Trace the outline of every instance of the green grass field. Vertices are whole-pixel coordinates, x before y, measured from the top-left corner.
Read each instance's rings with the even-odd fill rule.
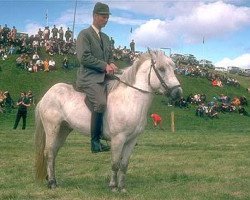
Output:
[[[132,200],[137,199],[169,199],[174,200],[193,199],[197,200],[234,199],[250,200],[250,124],[250,118],[234,113],[219,114],[219,119],[200,118],[195,116],[195,105],[187,109],[181,109],[165,105],[163,96],[156,96],[148,114],[155,111],[163,116],[163,130],[153,128],[149,117],[145,133],[141,135],[132,155],[126,180],[128,192],[124,194],[111,192],[108,187],[110,167],[110,152],[102,153],[93,155],[90,151],[90,143],[88,138],[73,132],[59,152],[56,162],[56,174],[59,187],[54,190],[48,190],[45,183],[36,183],[34,177],[34,148],[33,144],[34,130],[34,106],[28,110],[27,130],[21,130],[20,124],[17,130],[12,129],[15,118],[16,110],[9,114],[0,114],[0,136],[1,140],[0,151],[0,199],[6,200],[47,199],[128,199]],[[0,89],[9,90],[16,101],[20,91],[32,89],[38,101],[50,86],[57,82],[73,82],[76,70],[65,71],[61,69],[55,72],[46,73],[42,72],[32,74],[17,69],[13,63],[15,57],[5,62],[1,61],[2,71],[0,75]],[[199,78],[179,77],[186,95],[197,92],[206,93],[209,99],[222,93],[230,95],[244,95],[250,100],[250,96],[244,89],[250,86],[250,78],[239,77],[242,87],[238,88],[231,87],[217,88],[212,88],[207,80]],[[175,115],[175,126],[176,132],[172,133],[170,115],[172,111]],[[250,112],[250,106],[245,108]]]

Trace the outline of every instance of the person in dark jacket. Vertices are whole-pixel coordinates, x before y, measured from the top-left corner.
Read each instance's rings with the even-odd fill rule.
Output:
[[[18,109],[15,122],[13,129],[16,129],[18,125],[21,118],[23,119],[22,129],[24,130],[26,127],[27,110],[28,109],[26,108],[30,106],[30,102],[28,97],[27,97],[25,92],[21,92],[20,98],[19,98],[17,103]]]
[[[81,31],[77,38],[76,47],[77,53],[77,57],[80,63],[80,67],[77,72],[76,89],[85,93],[87,97],[85,101],[91,111],[91,152],[96,153],[110,150],[109,146],[105,145],[100,142],[100,138],[102,133],[102,124],[103,114],[105,110],[107,102],[107,86],[109,78],[109,75],[113,74],[117,69],[116,65],[114,63],[110,40],[108,36],[100,30],[107,24],[110,14],[108,5],[99,2],[95,4],[93,12],[93,21],[92,25],[88,28]]]

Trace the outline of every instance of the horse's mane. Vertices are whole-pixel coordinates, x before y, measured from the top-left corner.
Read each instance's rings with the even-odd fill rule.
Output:
[[[132,85],[134,84],[137,72],[139,68],[142,64],[144,62],[148,59],[151,58],[149,53],[143,53],[145,54],[141,54],[134,62],[131,66],[127,67],[123,70],[123,72],[119,77],[121,81],[128,83],[126,84]],[[112,85],[110,85],[110,91],[111,91],[117,88],[120,82],[118,81],[114,81]]]

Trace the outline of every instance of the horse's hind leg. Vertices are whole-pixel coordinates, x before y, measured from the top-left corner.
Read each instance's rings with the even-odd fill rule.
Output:
[[[45,154],[47,158],[47,175],[48,187],[51,189],[53,189],[57,187],[57,184],[55,176],[55,160],[59,149],[64,143],[68,135],[72,130],[72,129],[68,127],[65,123],[63,123],[59,126],[54,128],[55,129],[51,131],[50,134],[47,134],[45,152]]]

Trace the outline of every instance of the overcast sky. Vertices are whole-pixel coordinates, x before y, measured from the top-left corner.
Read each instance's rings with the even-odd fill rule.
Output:
[[[236,66],[244,68],[250,68],[250,0],[223,0],[219,1],[215,0],[162,0],[158,1],[136,0],[111,0],[107,1],[102,1],[110,6],[111,15],[109,22],[103,31],[115,39],[115,47],[122,46],[129,46],[130,41],[134,38],[136,45],[136,49],[142,51],[146,51],[147,47],[154,49],[166,48],[166,53],[169,54],[171,48],[171,53],[192,54],[199,60],[204,58],[211,61],[217,66]],[[0,25],[8,24],[9,27],[15,26],[19,31],[31,34],[36,34],[39,28],[43,29],[48,24],[51,28],[54,24],[58,27],[62,26],[66,29],[68,26],[73,31],[74,12],[76,0],[21,0],[17,1],[5,0],[0,0],[0,12],[2,17],[0,19]],[[92,22],[92,14],[93,6],[98,1],[77,0],[74,32],[76,37],[80,30],[89,26]],[[46,12],[48,17],[48,22],[46,19]]]

